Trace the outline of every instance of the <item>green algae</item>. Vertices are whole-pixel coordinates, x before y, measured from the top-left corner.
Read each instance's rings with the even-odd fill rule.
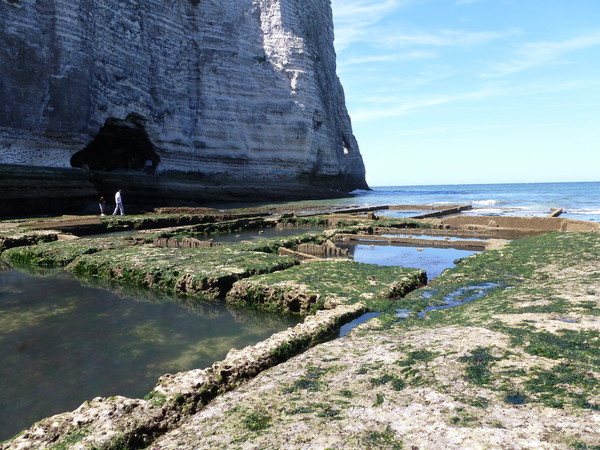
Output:
[[[597,411],[600,411],[600,404],[591,402],[589,393],[592,394],[599,391],[600,385],[600,381],[595,378],[593,374],[582,369],[582,368],[570,363],[562,363],[552,370],[535,368],[530,372],[530,376],[524,384],[525,390],[529,395],[528,397],[532,400],[554,408],[562,408],[569,404],[574,407]]]
[[[283,392],[287,393],[291,393],[302,390],[311,392],[315,392],[323,390],[325,386],[324,385],[322,379],[330,370],[314,366],[309,366],[304,374],[293,382],[292,384],[283,388]]]
[[[432,294],[428,300],[432,303],[440,301],[447,292],[461,285],[494,281],[503,283],[505,287],[492,290],[472,304],[466,304],[451,310],[431,312],[425,320],[412,319],[394,326],[409,326],[417,324],[428,327],[457,324],[483,326],[506,335],[515,350],[535,357],[558,361],[558,366],[551,369],[536,368],[511,370],[495,368],[495,363],[502,360],[509,361],[519,355],[493,356],[491,348],[479,347],[458,360],[465,363],[465,379],[470,383],[499,391],[507,403],[514,404],[533,402],[556,408],[570,407],[596,410],[600,407],[590,399],[600,394],[600,383],[593,374],[600,365],[600,333],[594,330],[558,329],[554,331],[543,331],[532,325],[538,321],[523,321],[510,325],[498,319],[499,315],[544,314],[559,318],[571,314],[595,316],[598,306],[596,302],[578,301],[554,294],[555,277],[569,272],[570,268],[597,260],[600,247],[600,235],[591,233],[551,233],[546,235],[516,240],[501,251],[491,251],[468,258],[442,276],[428,289]],[[407,301],[416,298],[419,292],[407,295]],[[585,276],[594,280],[595,272],[587,272]],[[579,274],[574,283],[582,281]]]
[[[398,440],[392,428],[388,424],[383,431],[372,431],[365,433],[361,440],[361,445],[365,448],[373,448],[389,450],[402,450],[404,447],[402,441]]]
[[[556,273],[566,273],[570,266],[598,260],[599,238],[573,233],[569,236],[556,234],[515,241],[503,250],[495,250],[463,260],[453,269],[439,278],[427,291],[432,295],[424,298],[421,291],[410,294],[393,304],[394,311],[400,304],[418,312],[425,306],[442,304],[444,297],[462,287],[491,282],[502,284],[473,302],[453,309],[431,312],[424,320],[412,316],[400,324],[393,310],[377,320],[377,326],[399,336],[407,330],[430,329],[451,326],[475,326],[492,330],[506,337],[514,347],[514,353],[498,353],[494,346],[476,347],[463,356],[444,353],[434,349],[409,351],[391,367],[379,368],[377,364],[363,366],[356,373],[365,375],[362,386],[381,387],[381,391],[369,396],[371,405],[386,407],[394,398],[388,393],[395,390],[394,380],[409,386],[423,384],[429,364],[439,355],[459,362],[467,388],[488,389],[509,406],[534,402],[555,408],[571,407],[589,410],[598,410],[592,399],[598,392],[597,379],[589,373],[597,367],[597,333],[571,330],[541,331],[534,326],[509,324],[502,321],[498,316],[525,314],[590,314],[599,308],[593,301],[575,301],[552,290]],[[301,377],[301,385],[289,384],[290,393],[309,392],[325,396],[328,387],[324,379],[328,372],[326,367],[311,367]],[[306,281],[299,283],[293,271],[313,264],[286,269],[271,276],[261,275],[248,281],[260,281],[259,286],[271,286],[279,280],[291,286],[292,290],[305,289]],[[340,418],[344,415],[335,407],[324,408],[325,403],[311,402],[284,411],[289,415],[310,413],[323,418]],[[468,408],[455,408],[447,420],[455,426],[468,427],[476,425],[478,420]],[[523,355],[557,363],[558,375],[546,366],[515,368],[509,363]],[[366,301],[355,293],[341,295],[342,288],[333,287],[324,293],[312,291],[317,295],[343,302]],[[395,446],[393,430],[388,428],[371,436],[373,442],[378,442],[377,448],[384,448],[388,440]],[[486,408],[491,401],[483,397],[469,396],[463,402],[475,408]],[[370,307],[384,309],[383,305],[390,305],[389,299],[374,292]],[[358,284],[369,277],[346,275],[340,279]],[[348,398],[358,396],[354,386],[336,394]],[[268,424],[264,429],[271,428],[276,421],[275,412],[269,412]],[[323,270],[310,273],[304,280],[317,279]],[[584,246],[592,249],[576,254],[572,249]],[[260,293],[252,292],[253,301],[260,301]],[[541,270],[549,266],[556,268],[554,273]],[[595,280],[592,273],[583,282]],[[434,386],[430,379],[427,386]]]
[[[209,300],[221,298],[236,280],[256,274],[266,273],[291,267],[297,263],[295,259],[259,252],[242,252],[227,248],[205,248],[183,249],[157,248],[150,246],[105,251],[93,254],[83,255],[74,261],[67,269],[79,276],[107,279],[168,293],[189,295]]]
[[[425,282],[425,275],[423,270],[394,267],[384,267],[343,260],[329,260],[314,262],[294,267],[284,271],[259,276],[236,283],[233,290],[229,292],[227,299],[229,303],[242,304],[272,310],[287,310],[305,313],[312,310],[321,308],[326,302],[347,303],[364,302],[371,311],[389,307],[390,301],[402,296]]]
[[[116,231],[138,229],[155,229],[169,227],[197,227],[198,230],[224,230],[232,227],[239,228],[250,221],[246,218],[236,218],[236,215],[228,214],[177,214],[156,213],[152,214],[115,216],[108,215],[99,218],[107,231]],[[261,222],[262,219],[255,219]]]
[[[155,391],[152,391],[144,397],[144,400],[148,400],[154,406],[161,406],[165,404],[167,400],[167,397],[163,394],[159,393]]]
[[[521,239],[513,242],[502,250],[491,250],[466,258],[455,267],[447,270],[426,288],[408,294],[398,305],[414,312],[420,311],[426,306],[436,306],[444,303],[444,297],[460,288],[481,285],[488,283],[498,283],[498,287],[487,292],[485,296],[469,304],[442,311],[433,311],[428,314],[425,321],[409,319],[408,324],[415,323],[433,325],[466,321],[474,324],[489,320],[495,314],[547,313],[565,314],[571,311],[596,313],[598,307],[595,302],[587,301],[574,302],[557,295],[552,295],[554,280],[539,269],[549,266],[554,267],[559,271],[566,271],[570,267],[596,260],[600,245],[600,235],[593,233],[552,233],[545,235]],[[585,252],[573,252],[573,248],[586,248]],[[536,303],[531,300],[536,298],[544,300]],[[577,282],[586,281],[578,277]],[[392,321],[389,326],[398,323]],[[593,277],[593,273],[587,275]]]
[[[370,382],[372,386],[379,386],[387,384],[391,386],[393,390],[398,391],[403,390],[406,386],[406,382],[402,379],[395,375],[386,373],[378,377],[371,378]]]
[[[300,244],[306,243],[323,244],[326,239],[321,233],[307,233],[289,237],[277,237],[265,239],[254,242],[242,242],[228,245],[230,248],[242,251],[256,251],[268,253],[277,253],[279,248],[282,247],[289,249],[296,250]]]
[[[481,347],[477,347],[468,355],[457,359],[461,362],[467,363],[465,370],[466,372],[465,379],[470,382],[477,385],[488,385],[492,379],[492,373],[489,366],[494,362],[500,360],[501,358],[494,357],[491,353],[489,348]]]
[[[4,229],[0,231],[0,254],[9,249],[12,248],[28,245],[34,245],[46,242],[57,241],[57,233],[45,233],[27,232],[20,229]]]
[[[64,439],[57,443],[49,447],[49,450],[65,450],[70,449],[72,445],[76,444],[86,437],[89,433],[89,430],[83,430],[72,433]]]
[[[103,238],[99,239],[78,239],[71,241],[59,241],[35,245],[18,247],[7,250],[2,253],[3,260],[15,265],[25,265],[45,267],[65,267],[76,259],[81,256],[95,253],[107,250],[122,249],[137,245],[139,242],[133,239],[113,238]]]
[[[245,428],[250,431],[259,431],[267,429],[270,425],[272,419],[272,415],[264,410],[258,409],[253,411],[249,411],[245,416],[242,423]]]
[[[213,234],[218,236],[221,233],[229,233],[241,231],[249,229],[258,229],[276,226],[275,222],[266,220],[261,218],[246,218],[226,220],[219,220],[214,216],[205,216],[202,220],[194,221],[190,224],[181,225],[176,227],[157,231],[149,236],[160,238],[175,238],[180,240],[185,237],[202,238]]]

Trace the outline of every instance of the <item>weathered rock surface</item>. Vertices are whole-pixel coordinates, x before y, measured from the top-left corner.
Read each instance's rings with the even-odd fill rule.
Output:
[[[112,192],[116,186],[127,188],[129,202],[150,198],[198,200],[238,196],[287,197],[325,196],[365,187],[363,162],[352,130],[336,68],[330,0],[180,0],[172,1],[0,0],[0,73],[0,165],[61,169],[79,167],[71,177],[89,179],[101,194]],[[53,197],[84,197],[90,193],[64,190]],[[16,175],[8,177],[16,187],[20,178]],[[19,192],[14,191],[4,199],[19,198]],[[61,176],[58,171],[55,182],[60,186]]]

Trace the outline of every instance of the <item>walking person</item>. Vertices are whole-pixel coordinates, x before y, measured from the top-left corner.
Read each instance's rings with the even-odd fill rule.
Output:
[[[116,215],[118,210],[119,212],[120,210],[120,215],[124,215],[124,210],[123,206],[121,193],[121,189],[120,189],[116,192],[115,197],[115,205],[116,203],[115,209],[112,215]]]
[[[99,200],[99,205],[101,216],[105,216],[105,199],[102,195]]]

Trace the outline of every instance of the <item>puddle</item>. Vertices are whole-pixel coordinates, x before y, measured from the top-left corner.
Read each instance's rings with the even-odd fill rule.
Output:
[[[339,337],[343,337],[353,329],[359,325],[371,319],[380,315],[380,312],[373,312],[371,313],[367,313],[342,326],[339,332]]]
[[[384,266],[397,266],[415,268],[420,268],[426,270],[429,281],[430,280],[440,275],[444,270],[455,266],[454,261],[477,253],[476,251],[461,250],[449,248],[425,248],[394,246],[374,245],[374,246],[358,244],[354,245],[340,245],[338,247],[347,248],[351,257],[358,262]]]
[[[431,306],[416,314],[418,318],[424,318],[428,312],[436,310],[447,309],[461,305],[482,297],[490,290],[502,286],[497,283],[485,283],[481,285],[462,287],[444,297],[445,304],[436,306]],[[382,313],[376,312],[371,313],[367,313],[340,328],[339,337],[342,337],[359,325],[371,319],[380,315]],[[399,323],[409,318],[414,314],[411,310],[405,309],[397,309],[395,313]],[[439,290],[429,290],[421,293],[421,299],[431,299]]]
[[[216,361],[224,359],[229,350],[255,344],[274,334],[298,323],[299,319],[233,308],[221,303],[200,304],[187,299],[162,296],[121,298],[112,292],[83,285],[69,274],[63,272],[55,276],[35,277],[13,270],[0,272],[0,409],[0,441],[8,438],[42,418],[77,408],[83,401],[99,396],[121,395],[138,399],[148,393],[162,374],[209,367]]]
[[[580,323],[576,320],[565,318],[558,318],[557,320],[562,322],[574,324],[578,323]]]
[[[397,310],[396,311],[396,317],[397,317],[402,320],[408,319],[412,314],[412,311],[405,309],[399,309]]]
[[[428,312],[455,307],[472,301],[482,297],[490,290],[502,286],[497,283],[483,283],[485,284],[465,287],[462,287],[444,297],[443,299],[444,305],[430,306],[417,314],[417,318],[424,318]],[[434,294],[426,292],[422,294],[422,298],[430,298]],[[425,294],[430,294],[426,296]]]
[[[505,395],[504,401],[511,404],[516,405],[521,405],[526,403],[528,398],[524,395],[519,393],[514,393],[516,394],[510,394],[506,396]]]

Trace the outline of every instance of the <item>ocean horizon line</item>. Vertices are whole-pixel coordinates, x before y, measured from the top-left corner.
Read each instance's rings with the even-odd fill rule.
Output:
[[[553,184],[577,184],[600,183],[600,180],[594,181],[586,180],[588,181],[546,181],[524,182],[506,182],[476,183],[450,183],[428,184],[399,184],[373,185],[369,184],[370,188],[404,187],[417,187],[440,186],[474,186],[483,185],[487,186],[504,185],[530,185]]]

